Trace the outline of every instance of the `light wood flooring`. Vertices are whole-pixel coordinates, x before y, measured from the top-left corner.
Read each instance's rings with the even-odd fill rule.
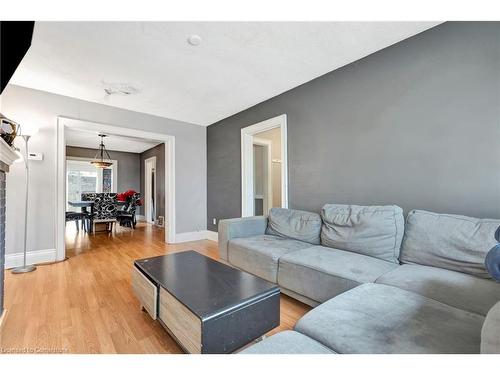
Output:
[[[66,241],[68,260],[55,264],[39,266],[36,271],[28,274],[15,275],[6,270],[5,277],[5,305],[7,312],[0,331],[0,353],[181,353],[180,348],[160,325],[139,309],[139,303],[132,293],[131,284],[131,267],[135,259],[192,249],[217,260],[218,255],[216,242],[205,240],[172,245],[165,244],[163,230],[141,222],[135,231],[127,228],[118,228],[114,234],[101,233],[90,236],[72,229],[72,223],[68,223]],[[281,325],[269,334],[292,328],[296,321],[309,310],[308,306],[286,296],[281,295]]]

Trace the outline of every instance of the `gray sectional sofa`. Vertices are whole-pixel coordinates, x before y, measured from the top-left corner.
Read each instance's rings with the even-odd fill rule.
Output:
[[[475,353],[500,351],[500,284],[491,279],[484,266],[485,253],[495,244],[494,232],[500,225],[500,220],[480,219],[415,210],[409,212],[405,222],[402,209],[396,206],[362,206],[326,204],[320,214],[303,211],[273,208],[267,217],[255,217],[221,220],[219,224],[219,249],[221,261],[279,285],[282,292],[315,307],[297,322],[294,330],[276,334],[246,349],[243,353]]]

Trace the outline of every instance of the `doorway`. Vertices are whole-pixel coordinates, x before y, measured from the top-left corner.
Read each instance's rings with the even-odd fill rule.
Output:
[[[145,174],[144,178],[145,184],[145,218],[148,223],[155,224],[156,214],[156,201],[157,203],[156,194],[156,157],[152,157],[145,160]]]
[[[286,114],[246,127],[241,130],[242,186],[242,217],[251,216],[266,215],[272,207],[288,208],[287,151],[287,139]]]
[[[56,198],[57,213],[55,218],[56,236],[56,260],[63,260],[66,255],[65,232],[67,200],[67,169],[66,140],[73,130],[80,131],[85,130],[86,132],[107,134],[122,138],[121,142],[125,142],[122,137],[136,141],[140,139],[145,140],[153,140],[159,143],[164,143],[163,154],[165,160],[161,175],[164,180],[164,197],[163,201],[165,208],[165,220],[164,241],[167,243],[176,243],[175,200],[175,136],[110,125],[77,119],[62,117],[57,117],[57,188],[55,192]],[[104,189],[104,179],[113,186],[117,179],[112,176],[107,176],[111,178],[103,179],[103,191]],[[155,167],[155,177],[159,174]],[[155,198],[155,205],[159,201]]]
[[[253,149],[254,171],[254,215],[258,216],[266,214],[273,205],[272,190],[273,181],[272,180],[271,155],[272,145],[271,141],[266,139],[254,137]]]

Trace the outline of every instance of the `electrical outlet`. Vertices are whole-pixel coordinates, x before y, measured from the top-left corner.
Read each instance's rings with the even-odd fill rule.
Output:
[[[216,225],[217,223],[217,219],[215,218],[213,218],[213,225]]]

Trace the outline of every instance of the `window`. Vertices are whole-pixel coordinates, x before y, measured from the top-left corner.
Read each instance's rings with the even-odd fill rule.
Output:
[[[97,169],[86,160],[77,160],[69,159],[65,162],[67,163],[66,173],[67,183],[66,185],[67,189],[66,193],[67,201],[77,201],[81,200],[81,194],[89,192],[116,192],[116,188],[114,188],[115,169],[113,167],[105,169]],[[80,211],[80,209],[71,206],[67,203],[66,211]]]

